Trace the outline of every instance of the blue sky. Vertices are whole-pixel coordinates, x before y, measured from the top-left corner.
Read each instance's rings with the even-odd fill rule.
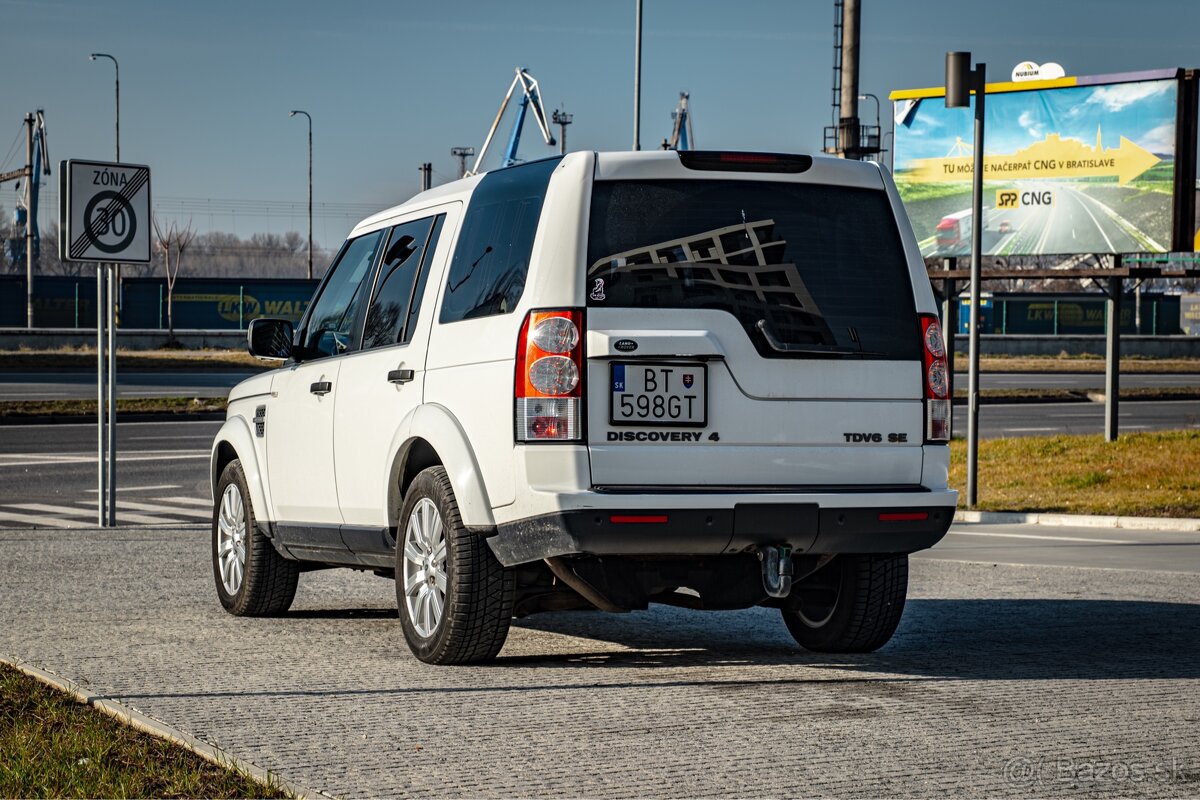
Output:
[[[571,149],[628,149],[631,144],[633,0],[486,2],[335,2],[232,0],[0,0],[5,45],[0,51],[0,158],[7,154],[25,112],[45,108],[51,158],[110,158],[113,147],[112,63],[87,60],[92,51],[112,53],[121,62],[123,160],[152,165],[154,194],[203,229],[238,232],[305,230],[306,127],[302,118],[288,119],[287,110],[303,107],[314,119],[316,239],[334,246],[356,218],[411,196],[418,189],[418,163],[432,161],[437,183],[457,175],[451,145],[480,145],[517,64],[527,65],[541,83],[546,104],[576,115],[567,137]],[[816,151],[830,116],[832,0],[645,0],[642,146],[654,147],[668,134],[679,91],[690,90],[696,141],[703,148]],[[1170,0],[1116,0],[863,0],[861,87],[884,100],[891,89],[940,85],[946,49],[970,50],[999,78],[1022,60],[1060,62],[1071,75],[1199,65],[1200,1]],[[551,153],[527,125],[521,155],[534,158]],[[53,216],[54,180],[44,194],[43,224]],[[0,187],[0,203],[11,213],[15,195],[10,182]],[[2,169],[18,167],[24,152],[20,145]],[[874,117],[874,104],[867,100],[862,115]]]

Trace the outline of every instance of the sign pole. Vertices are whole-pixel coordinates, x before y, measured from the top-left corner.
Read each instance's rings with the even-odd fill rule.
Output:
[[[125,263],[151,263],[151,237],[150,168],[144,165],[78,160],[68,160],[59,165],[62,170],[60,203],[60,259],[71,262],[93,262],[96,266],[97,420],[97,520],[100,527],[116,526],[117,522],[117,499],[116,360],[120,286],[120,264]]]
[[[107,328],[108,350],[107,389],[107,427],[108,447],[106,469],[107,475],[106,480],[108,492],[108,526],[116,526],[116,420],[115,416],[116,394],[116,339],[115,334],[116,322],[117,264],[110,264],[108,269]]]
[[[1108,281],[1106,308],[1106,365],[1105,388],[1105,442],[1115,442],[1119,435],[1119,418],[1120,326],[1123,281],[1121,277],[1110,277]],[[1114,257],[1114,267],[1120,269],[1122,258],[1117,253]]]
[[[102,264],[96,264],[96,301],[97,391],[97,521],[98,527],[105,527],[107,519],[107,505],[106,476],[104,465],[106,451],[105,376],[106,361],[105,356],[105,297],[104,268]]]
[[[949,108],[970,106],[970,93],[975,94],[974,113],[974,141],[972,187],[972,223],[971,242],[969,338],[967,468],[967,506],[972,509],[976,508],[977,496],[979,386],[979,336],[982,233],[984,223],[982,211],[986,77],[986,66],[982,62],[970,69],[970,52],[948,52],[946,56],[946,86],[945,105]]]
[[[979,359],[981,262],[983,219],[982,213],[984,153],[985,65],[979,62],[971,72],[975,90],[974,153],[972,198],[971,297],[969,352],[968,483],[968,506],[974,510],[977,504],[978,441],[979,437]]]

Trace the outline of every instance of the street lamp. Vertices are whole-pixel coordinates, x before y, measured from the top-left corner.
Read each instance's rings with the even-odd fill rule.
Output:
[[[119,65],[116,58],[112,55],[101,53],[92,53],[89,57],[90,61],[94,61],[98,58],[107,58],[113,62],[116,74],[115,87],[116,114],[115,143],[116,161],[120,163],[120,96]]]
[[[308,112],[301,110],[293,110],[288,113],[290,118],[302,113],[308,120],[308,277],[310,281],[313,277],[313,237],[312,214],[312,118]]]
[[[881,137],[881,116],[880,101],[876,95],[868,93],[858,95],[858,100],[864,100],[869,98],[875,101],[876,109],[876,136],[877,146],[881,147],[882,140]],[[868,143],[869,145],[869,136]]]

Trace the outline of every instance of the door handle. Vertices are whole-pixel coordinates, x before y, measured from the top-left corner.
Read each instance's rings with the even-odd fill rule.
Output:
[[[329,393],[332,389],[332,383],[328,381],[318,381],[320,382],[315,382],[310,385],[310,393],[317,395],[324,395]]]
[[[387,379],[390,383],[397,384],[402,384],[410,382],[414,379],[414,370],[410,369],[396,369],[388,371]]]

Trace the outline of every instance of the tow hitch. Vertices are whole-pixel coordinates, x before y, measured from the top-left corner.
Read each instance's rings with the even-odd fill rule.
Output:
[[[761,563],[763,584],[768,596],[775,598],[783,598],[788,596],[792,588],[793,565],[790,546],[763,546],[758,548],[757,553]]]

